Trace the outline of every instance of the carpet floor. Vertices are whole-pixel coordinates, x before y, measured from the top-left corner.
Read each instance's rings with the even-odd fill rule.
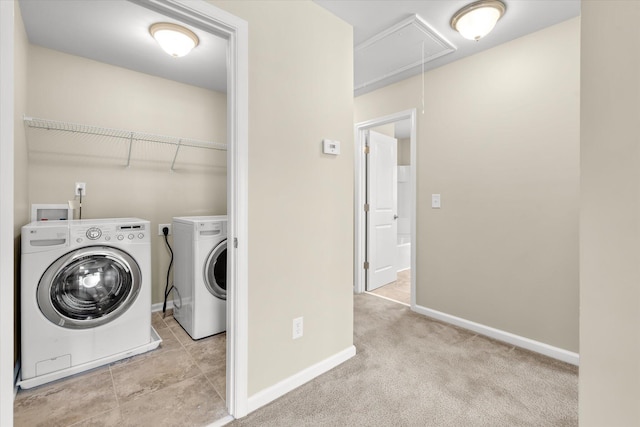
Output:
[[[339,366],[243,418],[232,422],[232,426],[460,426],[578,426],[578,371],[577,367],[483,337],[462,329],[436,321],[410,311],[408,307],[368,294],[354,295],[355,312],[354,339],[358,354]]]

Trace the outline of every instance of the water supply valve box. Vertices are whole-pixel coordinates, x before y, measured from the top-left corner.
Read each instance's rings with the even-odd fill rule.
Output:
[[[73,219],[73,211],[68,204],[31,204],[31,221],[34,222],[38,221],[61,220],[69,220]]]

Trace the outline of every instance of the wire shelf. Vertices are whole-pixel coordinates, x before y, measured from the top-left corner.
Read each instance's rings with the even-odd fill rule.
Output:
[[[110,137],[129,141],[129,147],[126,167],[130,166],[131,156],[131,150],[133,142],[149,142],[173,145],[176,149],[171,168],[173,171],[180,147],[190,147],[227,151],[227,144],[188,138],[184,138],[134,131],[102,127],[90,125],[24,116],[24,122],[26,126],[30,128],[60,131],[92,135]]]

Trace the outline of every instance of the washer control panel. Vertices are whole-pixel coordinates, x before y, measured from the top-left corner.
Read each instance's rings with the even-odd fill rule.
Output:
[[[86,243],[113,242],[124,244],[146,243],[150,241],[150,235],[148,231],[148,223],[128,223],[118,224],[105,222],[97,224],[75,225],[71,225],[71,241],[79,244]]]

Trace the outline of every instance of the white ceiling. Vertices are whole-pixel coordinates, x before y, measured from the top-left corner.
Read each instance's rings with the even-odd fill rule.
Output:
[[[333,13],[354,27],[354,78],[355,96],[360,95],[420,73],[422,69],[422,40],[425,40],[425,71],[479,52],[580,15],[580,0],[503,0],[507,7],[506,13],[489,35],[477,42],[464,39],[450,27],[451,16],[458,10],[475,0],[382,0],[374,1],[352,0],[314,0],[317,4]],[[421,33],[412,25],[394,33],[393,37],[380,38],[388,29],[416,15],[433,34]],[[430,46],[437,47],[433,40],[434,35],[454,47],[453,52],[430,56]]]
[[[477,42],[464,39],[449,26],[453,13],[473,0],[313,0],[319,5],[354,26],[354,88],[357,96],[420,73],[422,69],[423,47],[425,60],[424,69],[428,70],[479,52],[579,15],[580,11],[580,0],[505,0],[507,11],[492,33]],[[18,0],[30,43],[180,82],[226,93],[226,40],[181,22],[200,37],[200,45],[184,58],[172,58],[162,51],[148,33],[149,26],[156,22],[177,22],[133,2],[145,3],[142,0]],[[405,25],[389,37],[383,37],[389,29],[405,21]]]
[[[200,43],[189,55],[179,58],[174,58],[163,52],[148,32],[150,25],[156,22],[179,22],[154,11],[125,0],[18,0],[29,41],[33,44],[106,63],[204,88],[226,93],[226,40],[195,27],[179,23],[195,32],[200,39]]]

